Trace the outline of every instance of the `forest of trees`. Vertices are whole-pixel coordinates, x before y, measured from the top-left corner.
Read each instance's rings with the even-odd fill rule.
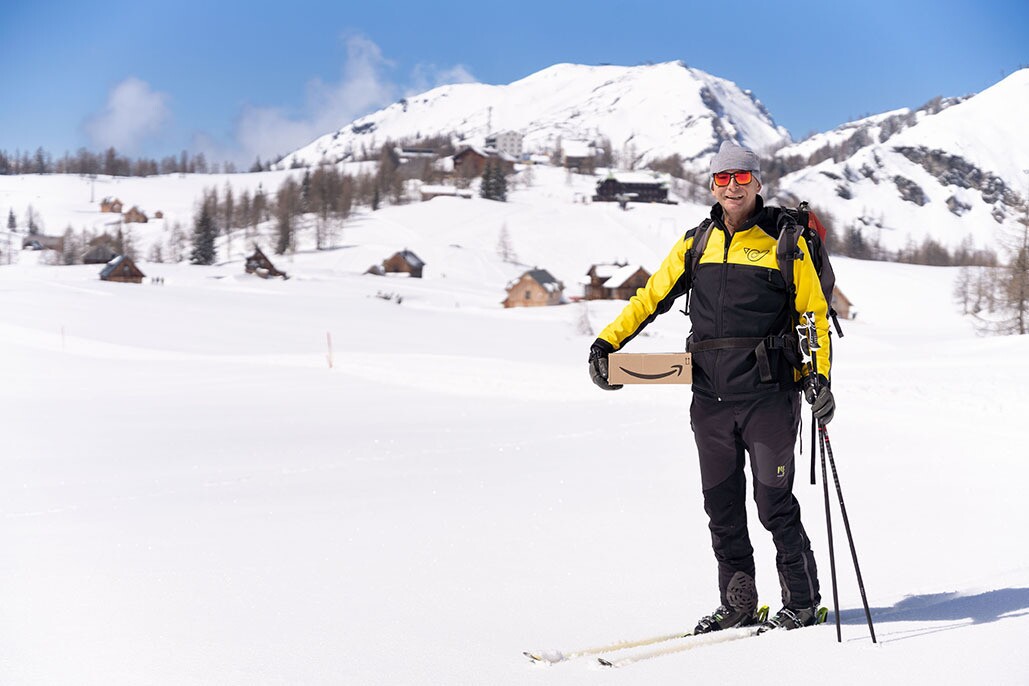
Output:
[[[161,174],[184,173],[237,173],[237,167],[231,162],[210,164],[203,153],[190,154],[183,150],[179,156],[168,156],[158,160],[147,158],[133,159],[119,153],[113,146],[100,154],[81,148],[74,154],[66,153],[56,160],[49,152],[39,147],[33,154],[26,151],[17,151],[13,154],[0,149],[0,175],[33,174],[66,174],[128,176],[146,177]],[[271,169],[271,164],[262,163],[258,158],[248,171],[259,171]]]

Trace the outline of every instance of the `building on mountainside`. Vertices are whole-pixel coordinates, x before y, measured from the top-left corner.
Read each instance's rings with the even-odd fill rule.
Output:
[[[421,200],[424,201],[430,200],[436,197],[458,197],[467,199],[473,197],[473,192],[469,189],[460,189],[454,186],[424,184],[419,189]]]
[[[607,299],[622,300],[628,300],[634,295],[638,289],[645,286],[651,275],[642,265],[616,264],[597,264],[592,266],[583,281],[584,285],[584,299],[589,300]]]
[[[507,130],[488,135],[485,139],[485,147],[507,155],[516,160],[521,159],[523,151],[523,135],[519,132]]]
[[[852,309],[852,303],[842,292],[838,286],[834,286],[830,306],[835,309],[839,317],[845,319],[853,319],[856,315],[856,311]]]
[[[118,256],[109,262],[106,266],[100,273],[100,279],[107,281],[131,283],[141,283],[145,275],[128,256]]]
[[[52,250],[62,252],[64,248],[64,238],[56,236],[47,236],[39,234],[24,236],[22,243],[22,249],[39,250]]]
[[[126,223],[148,223],[148,216],[136,206],[134,206],[127,211],[123,213],[123,221]]]
[[[591,142],[582,140],[562,140],[560,153],[562,166],[569,169],[589,169],[591,172],[596,162],[596,149]]]
[[[593,197],[593,201],[627,203],[628,202],[640,202],[678,204],[673,200],[668,199],[668,192],[671,185],[671,178],[668,174],[648,171],[612,172],[596,184],[596,193]]]
[[[279,271],[255,243],[254,248],[255,253],[246,258],[244,266],[246,273],[251,274],[267,279],[267,278],[280,277],[284,280],[288,279],[287,273]]]
[[[107,197],[102,199],[100,205],[100,211],[103,213],[116,213],[120,214],[122,212],[123,202],[116,198]]]
[[[421,278],[425,264],[416,254],[409,250],[405,249],[396,253],[387,259],[380,265],[374,265],[365,272],[377,275],[384,275],[388,273],[400,273],[409,275],[412,278]]]
[[[505,175],[513,172],[516,160],[508,155],[494,151],[481,149],[474,146],[466,146],[453,156],[453,167],[455,176],[462,178],[473,178],[481,176],[487,164],[498,164]]]
[[[507,297],[503,302],[504,308],[559,305],[564,301],[563,295],[564,285],[546,270],[542,269],[534,269],[526,272],[520,277],[507,285]]]
[[[107,264],[118,255],[107,243],[101,243],[94,246],[84,253],[82,258],[83,264]]]

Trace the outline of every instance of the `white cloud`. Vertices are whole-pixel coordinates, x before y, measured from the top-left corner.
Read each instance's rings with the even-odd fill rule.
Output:
[[[457,65],[447,68],[440,68],[433,64],[418,64],[412,71],[411,83],[404,92],[406,96],[415,95],[440,86],[461,83],[474,83],[478,81],[470,71],[462,65]]]
[[[328,133],[336,131],[357,118],[396,101],[401,95],[419,92],[447,83],[475,82],[474,76],[462,65],[441,69],[433,65],[417,65],[412,72],[411,87],[401,87],[386,75],[393,65],[372,40],[360,35],[352,35],[346,38],[347,57],[339,82],[327,83],[315,78],[307,84],[307,100],[304,112],[298,116],[290,116],[282,108],[246,106],[241,114],[236,127],[236,141],[240,149],[236,162],[250,165],[258,156],[264,162],[293,151]]]
[[[335,130],[370,111],[384,106],[395,100],[399,89],[383,75],[390,65],[374,42],[362,36],[352,36],[347,39],[347,58],[339,83],[328,83],[315,79],[308,83],[306,112],[301,117],[290,117],[281,108],[245,107],[237,124],[236,135],[243,159],[252,161],[257,157],[268,160],[299,148],[324,134]]]
[[[135,77],[128,77],[111,89],[104,111],[87,118],[84,127],[94,146],[104,148],[112,146],[122,152],[135,152],[144,139],[159,134],[166,123],[170,121],[172,115],[167,105],[168,95],[152,90],[149,84]]]

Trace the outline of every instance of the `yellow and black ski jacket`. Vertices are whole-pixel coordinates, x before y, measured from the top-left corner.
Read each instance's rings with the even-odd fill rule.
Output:
[[[659,315],[668,311],[678,297],[689,291],[688,310],[693,329],[686,347],[693,353],[693,392],[722,400],[745,400],[776,392],[797,389],[803,374],[793,325],[804,312],[813,312],[820,346],[816,353],[817,374],[830,379],[831,357],[827,304],[806,242],[801,236],[798,247],[803,255],[793,261],[795,293],[789,294],[776,257],[780,207],[765,207],[759,195],[757,209],[744,228],[730,235],[723,222],[721,206],[716,203],[711,210],[711,232],[695,273],[689,279],[687,260],[697,229],[691,229],[678,241],[644,288],[640,288],[620,314],[599,335],[596,343],[609,352],[620,350]]]

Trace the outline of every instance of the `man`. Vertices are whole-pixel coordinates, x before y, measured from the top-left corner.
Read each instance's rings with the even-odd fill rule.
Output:
[[[690,415],[698,451],[704,500],[718,569],[720,604],[715,611],[699,620],[694,631],[700,633],[756,624],[758,601],[753,554],[746,523],[745,453],[749,454],[759,519],[774,539],[783,607],[758,630],[799,628],[823,621],[815,561],[792,489],[794,478],[794,447],[800,420],[799,392],[802,387],[819,421],[829,423],[835,407],[828,381],[831,361],[826,302],[805,241],[800,239],[801,258],[794,260],[794,289],[789,294],[776,258],[776,242],[783,213],[780,208],[763,206],[759,160],[751,150],[724,141],[710,165],[710,188],[716,201],[710,213],[710,229],[695,274],[689,275],[691,249],[699,228],[686,232],[648,282],[591,345],[589,360],[591,376],[596,385],[611,391],[622,387],[607,383],[608,354],[622,348],[692,285],[686,304],[693,329],[686,346],[693,356],[693,397]],[[813,311],[821,349],[814,351],[818,378],[802,368],[794,326],[801,314]]]

